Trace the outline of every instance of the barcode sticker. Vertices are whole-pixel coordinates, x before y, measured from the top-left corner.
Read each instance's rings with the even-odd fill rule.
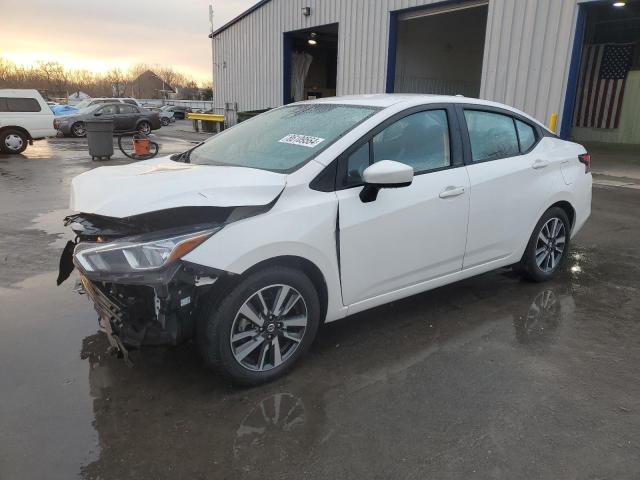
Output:
[[[279,140],[280,143],[284,143],[301,146],[312,148],[315,147],[326,139],[311,136],[296,134],[289,134]]]

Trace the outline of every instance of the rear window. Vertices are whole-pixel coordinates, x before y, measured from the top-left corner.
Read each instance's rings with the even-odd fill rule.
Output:
[[[522,152],[526,152],[535,144],[536,140],[536,135],[533,127],[517,119],[515,120],[520,144],[520,149]]]
[[[0,112],[40,112],[41,108],[40,103],[36,99],[32,98],[8,97],[0,97]]]
[[[465,110],[464,113],[467,125],[471,147],[473,162],[478,162],[504,158],[512,156],[519,155],[520,151],[516,129],[512,117],[505,115],[486,111],[470,110]]]

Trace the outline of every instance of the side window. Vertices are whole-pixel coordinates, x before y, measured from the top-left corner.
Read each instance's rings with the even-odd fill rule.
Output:
[[[115,105],[107,105],[101,108],[102,115],[112,115],[118,113],[117,110],[117,106]]]
[[[131,105],[126,104],[122,104],[118,106],[119,110],[119,113],[123,114],[127,114],[138,113],[138,112],[137,108]]]
[[[357,150],[350,155],[347,161],[347,166],[346,175],[343,180],[344,186],[357,185],[362,183],[363,181],[362,175],[364,170],[369,166],[370,158],[370,142],[366,142]]]
[[[449,132],[446,110],[430,110],[409,115],[397,121],[375,136],[372,141],[373,155],[373,161],[388,160],[393,160],[404,163],[413,167],[416,174],[444,167],[451,166]]]
[[[0,111],[9,112],[41,112],[41,107],[39,103],[36,99],[32,98],[22,98],[8,97],[0,98]]]
[[[534,129],[529,125],[517,119],[515,120],[519,139],[521,152],[526,152],[534,145],[536,141],[536,137]]]
[[[519,145],[513,118],[509,116],[491,112],[472,110],[465,110],[464,113],[468,129],[473,161],[477,162],[519,155],[520,151]]]

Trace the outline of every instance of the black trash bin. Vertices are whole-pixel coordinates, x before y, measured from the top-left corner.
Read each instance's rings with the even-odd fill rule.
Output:
[[[105,119],[93,119],[85,122],[89,151],[90,154],[93,160],[109,160],[114,153],[113,142],[113,121]]]

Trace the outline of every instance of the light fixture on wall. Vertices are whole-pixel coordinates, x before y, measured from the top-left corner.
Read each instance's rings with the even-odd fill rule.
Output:
[[[307,6],[306,7],[302,7],[302,14],[305,16],[310,16],[311,14],[311,7]]]
[[[625,1],[616,1],[618,2],[614,2],[613,5],[615,7],[623,7],[627,4],[626,3]]]
[[[310,37],[307,42],[308,44],[313,46],[317,45],[317,36],[318,36],[316,32],[311,32],[310,35]]]

